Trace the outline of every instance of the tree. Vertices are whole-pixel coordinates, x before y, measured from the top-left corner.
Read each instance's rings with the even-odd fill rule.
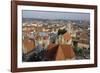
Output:
[[[59,29],[58,31],[58,35],[62,35],[68,31],[65,29]]]

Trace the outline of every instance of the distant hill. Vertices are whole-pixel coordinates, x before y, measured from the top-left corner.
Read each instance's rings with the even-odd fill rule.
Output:
[[[85,23],[84,22],[88,24],[89,26],[90,24],[90,22],[89,21],[77,20],[71,20],[59,19],[51,19],[53,20],[49,19],[43,19],[31,18],[22,18],[22,22],[27,22],[40,21],[45,22],[54,21],[52,22],[56,21],[54,22],[58,21],[57,22],[63,21],[61,22],[66,22],[70,21],[76,23],[78,25]]]

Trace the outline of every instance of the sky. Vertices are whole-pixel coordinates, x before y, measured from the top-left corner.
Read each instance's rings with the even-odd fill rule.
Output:
[[[48,11],[42,11],[28,10],[22,10],[22,17],[25,18],[31,18],[44,19],[62,19],[66,20],[64,19],[69,20],[84,20],[89,21],[90,19],[90,14],[88,13],[80,13],[76,12],[78,13],[74,12],[62,12]]]

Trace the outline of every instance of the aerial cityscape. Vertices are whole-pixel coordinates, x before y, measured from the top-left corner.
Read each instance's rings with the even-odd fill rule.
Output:
[[[66,60],[79,60],[90,59],[90,15],[89,13],[85,13],[67,12],[63,12],[45,11],[41,11],[27,10],[23,10],[22,13],[22,61],[25,62],[31,62],[48,61]]]

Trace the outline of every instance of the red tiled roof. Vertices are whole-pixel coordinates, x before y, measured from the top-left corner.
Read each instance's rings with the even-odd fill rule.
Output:
[[[58,48],[58,50],[56,56],[56,60],[62,60],[75,58],[75,54],[72,47],[69,45],[60,45]]]
[[[54,44],[50,44],[48,47],[48,48],[45,55],[47,59],[48,58],[50,60],[55,60],[56,55],[58,47],[58,45]]]
[[[70,40],[71,39],[71,35],[68,33],[66,33],[63,35],[65,41],[66,40]]]
[[[74,58],[75,56],[75,54],[73,48],[69,45],[61,45],[61,47],[63,51],[63,53],[66,59],[69,58]]]
[[[47,54],[46,52],[46,57],[50,60],[62,60],[75,58],[75,54],[73,48],[69,45],[60,45],[50,44],[48,47]]]
[[[89,38],[88,33],[84,32],[83,31],[80,35],[80,38],[83,39],[88,39]]]
[[[61,47],[62,46],[59,46],[57,52],[55,59],[58,60],[64,60],[65,58],[64,53],[63,55],[63,51]]]
[[[35,48],[35,42],[34,42],[31,40],[27,38],[22,41],[24,48],[24,49],[28,50],[25,52],[27,53],[31,51]]]

